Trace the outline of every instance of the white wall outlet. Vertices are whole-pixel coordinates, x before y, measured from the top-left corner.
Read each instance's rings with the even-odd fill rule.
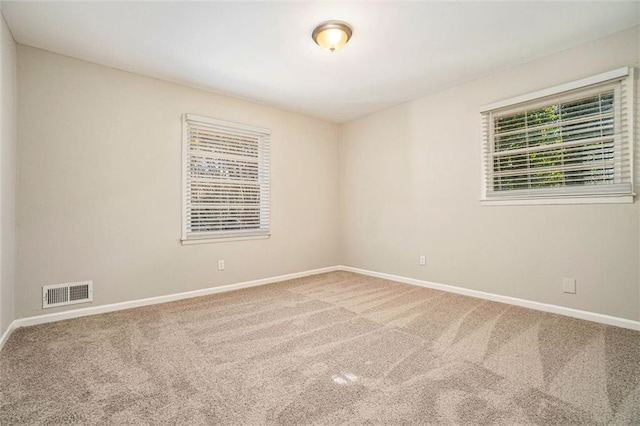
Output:
[[[421,255],[419,259],[419,263],[421,266],[425,266],[426,264],[426,257],[423,255]]]
[[[564,293],[568,293],[575,294],[576,292],[576,280],[573,278],[563,278],[563,291]]]
[[[224,260],[219,260],[218,263],[218,270],[222,271],[223,270],[225,269],[225,265]]]

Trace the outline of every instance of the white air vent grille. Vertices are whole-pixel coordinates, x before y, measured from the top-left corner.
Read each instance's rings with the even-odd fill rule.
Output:
[[[43,308],[47,308],[87,302],[91,302],[93,298],[92,281],[85,281],[83,282],[69,283],[46,286],[43,286]]]

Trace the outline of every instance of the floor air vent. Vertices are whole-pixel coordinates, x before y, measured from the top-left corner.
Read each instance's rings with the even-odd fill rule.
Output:
[[[48,308],[58,306],[89,302],[93,301],[92,281],[85,281],[83,282],[69,283],[45,286],[43,286],[43,308]]]

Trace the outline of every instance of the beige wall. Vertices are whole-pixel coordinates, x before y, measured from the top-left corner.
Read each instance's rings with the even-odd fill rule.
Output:
[[[18,46],[18,220],[16,318],[58,311],[41,309],[42,285],[92,279],[96,289],[93,306],[228,284],[340,264],[640,320],[640,209],[637,205],[480,207],[480,105],[628,65],[639,65],[639,32],[636,28],[339,126],[288,112],[112,69],[23,46]],[[272,239],[188,246],[180,246],[180,115],[185,111],[272,129]],[[562,277],[576,277],[578,288],[576,296],[561,293]],[[417,265],[420,254],[427,255],[427,267]],[[217,271],[217,260],[226,260],[226,271]],[[77,305],[62,310],[89,306]]]
[[[341,252],[344,264],[351,266],[622,317],[640,320],[639,237],[640,210],[637,202],[631,205],[509,206],[481,207],[479,203],[481,162],[479,106],[485,104],[625,66],[639,66],[639,33],[637,27],[543,59],[529,63],[341,125],[339,136]],[[562,277],[574,277],[577,281],[577,295],[561,293]],[[419,266],[418,257],[423,254],[428,258],[426,267]]]
[[[41,286],[83,280],[94,280],[94,306],[216,286],[296,272],[338,264],[337,205],[337,126],[320,120],[100,66],[24,46],[18,46],[18,77],[19,89],[18,122],[20,141],[18,148],[18,221],[16,318],[57,311],[41,309]],[[271,180],[272,234],[271,239],[181,246],[181,114],[189,112],[271,129]],[[217,260],[225,259],[225,271],[217,271]]]
[[[7,329],[14,318],[15,255],[15,236],[16,232],[15,213],[16,195],[15,191],[16,157],[16,46],[12,36],[3,16],[0,14],[0,242],[0,336]]]

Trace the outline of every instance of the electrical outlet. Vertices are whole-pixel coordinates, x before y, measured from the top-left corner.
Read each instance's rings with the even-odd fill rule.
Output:
[[[426,257],[423,255],[421,255],[419,259],[419,263],[421,266],[425,266],[426,264]]]
[[[563,278],[563,292],[566,293],[575,294],[576,292],[576,280],[573,278]]]
[[[223,270],[225,269],[225,264],[224,260],[219,260],[218,263],[218,270],[222,271]]]

